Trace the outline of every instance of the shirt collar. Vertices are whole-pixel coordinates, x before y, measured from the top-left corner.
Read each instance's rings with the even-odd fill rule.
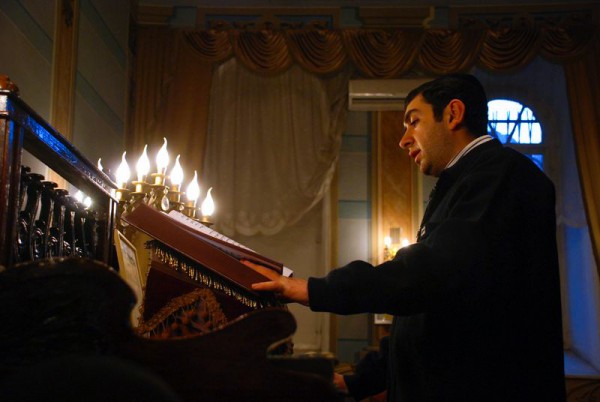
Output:
[[[445,168],[446,169],[450,168],[457,163],[459,159],[466,155],[469,152],[478,146],[483,144],[493,139],[491,136],[486,134],[487,135],[480,136],[476,138],[468,144],[456,155],[450,161]]]

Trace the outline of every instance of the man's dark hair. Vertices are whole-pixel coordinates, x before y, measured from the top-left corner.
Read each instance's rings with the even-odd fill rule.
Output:
[[[475,136],[480,136],[487,133],[488,116],[487,97],[483,87],[477,78],[469,74],[450,74],[425,83],[411,91],[408,95],[405,101],[405,106],[409,104],[414,98],[421,94],[426,102],[432,105],[434,116],[437,121],[441,121],[444,109],[452,99],[460,99],[465,105],[465,113],[464,124],[471,133]]]

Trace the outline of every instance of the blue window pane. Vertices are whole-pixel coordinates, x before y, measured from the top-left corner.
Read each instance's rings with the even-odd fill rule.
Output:
[[[531,127],[531,143],[534,144],[538,144],[542,143],[542,132],[541,125],[538,123],[533,123]]]
[[[488,133],[505,144],[541,144],[543,139],[541,126],[534,115],[532,110],[518,102],[504,99],[496,99],[488,102]]]

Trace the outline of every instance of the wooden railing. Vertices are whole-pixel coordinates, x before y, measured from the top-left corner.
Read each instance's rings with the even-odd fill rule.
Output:
[[[79,256],[101,261],[112,266],[117,262],[113,260],[113,229],[115,225],[117,202],[110,192],[117,187],[107,175],[102,172],[20,98],[18,89],[6,76],[0,75],[0,199],[0,265],[11,267],[16,263],[55,257]],[[47,180],[38,172],[31,172],[30,168],[21,164],[24,149],[69,183],[89,196],[93,201],[91,208],[86,208],[65,189],[60,189],[56,183]]]

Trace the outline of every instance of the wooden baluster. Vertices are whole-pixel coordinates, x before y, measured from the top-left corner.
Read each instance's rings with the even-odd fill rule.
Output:
[[[27,190],[32,178],[30,175],[30,168],[26,166],[22,166],[21,169],[20,192],[19,197],[19,208],[17,226],[17,237],[14,246],[14,254],[15,262],[20,262],[25,261],[27,253],[28,235],[28,220],[25,213],[27,196]]]
[[[51,236],[50,245],[50,252],[51,256],[57,257],[65,255],[64,251],[65,215],[66,208],[65,203],[65,199],[68,195],[68,191],[61,189],[56,189],[54,192],[55,201],[54,206],[52,225],[50,231]]]
[[[24,210],[25,206],[26,194],[28,185],[31,180],[30,173],[30,168],[27,166],[21,166],[21,184],[19,198],[19,211]]]
[[[77,208],[76,203],[77,202],[75,198],[68,195],[63,198],[65,202],[64,237],[63,250],[64,256],[69,256],[76,255],[76,247],[75,240],[76,242],[75,229],[75,213]]]
[[[51,257],[49,245],[50,241],[50,229],[52,224],[54,205],[54,191],[57,186],[55,182],[46,181],[42,183],[41,204],[41,208],[39,218],[36,222],[36,226],[42,231],[43,235],[41,245],[41,257],[46,258]]]
[[[74,251],[74,255],[82,257],[87,255],[87,247],[85,234],[84,229],[87,212],[83,204],[79,202],[74,202],[74,236],[73,241]]]
[[[99,236],[98,233],[99,227],[98,216],[98,212],[91,210],[87,210],[87,216],[84,226],[85,236],[87,243],[85,248],[87,252],[86,256],[93,259],[97,259],[98,245]]]
[[[27,187],[27,198],[24,211],[21,211],[22,220],[24,220],[26,233],[23,242],[25,248],[24,253],[22,256],[22,261],[37,260],[38,258],[36,245],[41,239],[41,233],[35,225],[35,221],[38,214],[42,188],[41,183],[44,179],[43,175],[35,173],[29,173],[30,181]]]

